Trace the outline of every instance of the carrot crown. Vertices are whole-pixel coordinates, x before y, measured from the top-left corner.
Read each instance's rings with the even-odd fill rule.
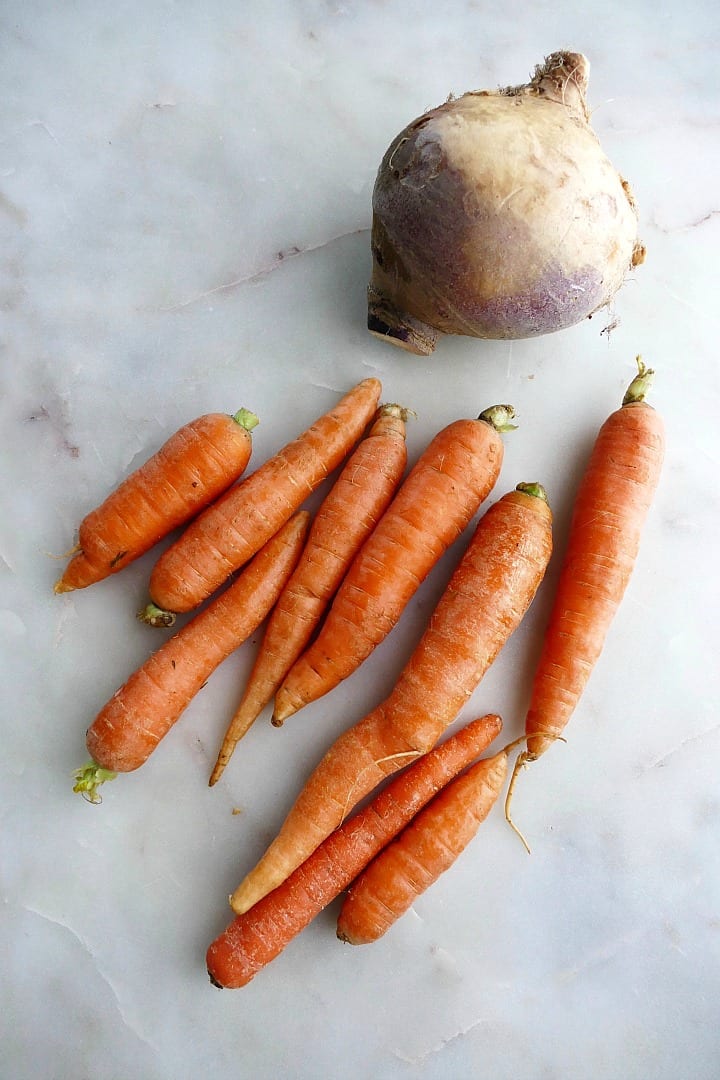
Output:
[[[542,499],[543,501],[548,502],[547,494],[545,488],[539,482],[522,482],[516,485],[516,490],[525,494]]]
[[[104,783],[113,780],[117,774],[91,761],[74,772],[74,777],[76,781],[72,791],[80,794],[88,801],[95,804],[103,802],[97,788]]]
[[[250,432],[259,424],[259,420],[258,416],[249,410],[243,407],[234,414],[232,418],[236,423]]]
[[[628,387],[622,402],[623,406],[644,401],[646,395],[652,384],[655,373],[653,369],[646,367],[640,355],[637,355],[636,360],[638,368],[638,373]]]
[[[518,426],[511,422],[516,416],[515,410],[512,405],[505,404],[501,405],[495,405],[481,412],[477,419],[489,424],[499,433],[516,430]]]

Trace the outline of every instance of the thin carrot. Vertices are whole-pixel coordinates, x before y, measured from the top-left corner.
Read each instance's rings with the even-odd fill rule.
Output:
[[[244,471],[250,459],[252,447],[251,433],[259,419],[245,408],[233,415],[214,413],[204,415],[181,427],[153,456],[128,476],[104,502],[85,517],[79,526],[78,545],[73,558],[53,588],[56,594],[86,587],[118,572],[149,550],[174,529],[184,524],[222,494]]]
[[[144,763],[212,673],[257,627],[269,612],[296,563],[307,534],[310,514],[300,510],[263,548],[233,584],[153,653],[104,706],[88,730],[86,741],[92,761],[77,772],[75,790],[94,802],[100,801],[97,786],[118,772],[134,771]]]
[[[239,706],[230,723],[209,782],[211,786],[218,781],[238,742],[270,700],[292,665],[306,646],[359,547],[372,531],[389,503],[402,477],[407,459],[405,428],[408,411],[395,403],[382,405],[369,432],[352,454],[315,517],[301,559],[283,591],[269,619],[262,644]]]
[[[400,766],[401,755],[410,752],[426,753],[463,708],[500,649],[523,618],[545,572],[551,550],[551,513],[541,485],[519,485],[518,489],[503,496],[482,517],[417,646],[389,697],[334,742],[309,778],[277,836],[255,868],[247,876],[230,899],[234,912],[242,913],[289,875],[344,818],[351,807]]]
[[[510,808],[516,778],[524,766],[540,757],[569,722],[603,649],[608,631],[622,599],[638,555],[642,529],[660,476],[664,451],[664,424],[658,413],[644,401],[654,373],[637,357],[639,372],[627,390],[622,406],[607,419],[600,430],[576,497],[568,542],[541,654],[534,678],[526,724],[528,747],[517,759],[506,802],[506,815],[511,825]]]
[[[499,716],[490,715],[472,722],[412,764],[367,805],[330,835],[279,887],[259,901],[250,911],[237,917],[211,945],[207,953],[208,972],[214,984],[220,987],[237,988],[247,984],[261,968],[268,964],[317,914],[345,888],[379,850],[454,776],[478,756],[496,737],[502,726]],[[403,756],[402,765],[415,754]]]
[[[303,502],[343,460],[360,437],[377,408],[381,387],[379,380],[370,377],[360,383],[308,429],[267,461],[241,483],[230,490],[195,519],[176,542],[160,557],[151,574],[150,594],[154,607],[171,612],[187,612],[211,595],[229,576],[255,554]]]
[[[503,443],[499,432],[510,429],[514,410],[509,406],[496,406],[483,412],[476,420],[456,420],[436,435],[417,461],[382,518],[349,567],[318,636],[291,669],[276,694],[273,723],[278,726],[299,709],[330,691],[356,670],[393,628],[412,596],[449,545],[460,536],[497,481],[503,458]]]
[[[377,941],[444,872],[450,868],[475,835],[497,800],[506,777],[508,766],[508,750],[504,749],[492,758],[481,760],[448,783],[370,863],[352,884],[343,902],[337,921],[337,935],[342,940],[355,945]]]

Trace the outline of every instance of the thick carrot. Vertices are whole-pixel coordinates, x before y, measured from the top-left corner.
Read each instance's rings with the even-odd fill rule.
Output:
[[[516,777],[522,767],[538,758],[564,729],[575,710],[603,648],[612,621],[621,602],[638,554],[641,533],[660,475],[664,451],[664,424],[658,413],[643,400],[655,374],[638,359],[639,373],[629,386],[622,406],[605,421],[598,435],[576,497],[567,546],[539,662],[536,669],[526,721],[527,751],[518,756],[506,804],[507,819]]]
[[[350,944],[366,944],[377,940],[409,909],[418,896],[428,889],[455,861],[472,839],[496,802],[507,774],[508,752],[504,750],[491,758],[480,761],[447,784],[372,861],[350,887],[338,917],[337,936]]]
[[[262,644],[239,706],[230,723],[209,781],[211,786],[218,781],[238,742],[273,696],[286,674],[306,646],[359,547],[372,531],[389,503],[402,477],[407,459],[405,428],[408,412],[399,405],[388,404],[381,407],[371,429],[353,453],[315,516],[301,559],[283,591],[269,619]]]
[[[212,673],[259,625],[271,609],[298,559],[307,534],[309,513],[299,510],[264,547],[231,586],[154,652],[105,705],[87,731],[87,748],[93,760],[76,774],[75,790],[98,802],[97,786],[116,773],[133,771],[144,763]]]
[[[160,557],[151,574],[150,595],[155,607],[172,612],[187,612],[211,595],[229,576],[255,554],[303,502],[342,461],[362,434],[377,408],[381,387],[379,380],[370,377],[360,383],[301,435],[269,459],[241,483],[230,490],[195,519],[176,542]]]
[[[214,413],[204,415],[183,426],[142,466],[130,474],[104,502],[85,517],[79,527],[77,552],[54,587],[55,593],[63,593],[88,586],[116,573],[149,550],[174,529],[184,524],[222,494],[244,471],[251,457],[252,443],[250,433],[258,422],[257,417],[245,408],[233,415]]]
[[[237,988],[248,983],[258,971],[276,957],[292,939],[330,902],[345,888],[379,850],[394,837],[443,785],[479,755],[497,737],[502,725],[499,717],[492,715],[474,721],[412,764],[365,807],[338,828],[276,889],[262,899],[246,914],[238,916],[212,944],[207,953],[207,967],[212,981],[219,987]],[[406,755],[399,764],[406,764],[410,755]]]
[[[318,636],[291,669],[276,694],[272,723],[278,725],[305,705],[327,693],[356,670],[393,628],[409,601],[448,546],[460,536],[497,481],[504,456],[500,431],[507,430],[515,411],[509,406],[494,406],[475,420],[457,420],[438,433],[416,462],[380,521],[355,557],[337,593]]]
[[[551,551],[551,513],[540,485],[519,485],[519,489],[505,495],[485,513],[435,610],[422,637],[389,697],[334,742],[309,778],[272,845],[231,897],[232,909],[241,914],[290,874],[341,821],[352,807],[401,764],[403,753],[428,751],[466,703],[504,643],[520,623],[544,575]]]

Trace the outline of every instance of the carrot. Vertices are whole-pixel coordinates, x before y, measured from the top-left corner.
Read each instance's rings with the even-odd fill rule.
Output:
[[[308,779],[273,843],[231,897],[232,909],[241,914],[290,874],[343,819],[349,809],[398,767],[404,753],[428,751],[461,711],[500,649],[523,618],[543,577],[551,552],[551,513],[541,485],[519,485],[518,489],[503,496],[482,517],[429,622],[425,632],[388,698],[335,741]]]
[[[223,493],[246,469],[252,450],[251,432],[259,419],[246,408],[233,415],[216,413],[206,414],[183,426],[150,458],[139,468],[131,473],[105,501],[85,517],[79,527],[77,552],[54,587],[55,593],[63,593],[94,584],[121,570],[153,547],[158,541],[191,518]]]
[[[371,377],[361,382],[307,430],[268,460],[240,484],[230,490],[195,519],[176,542],[160,557],[151,574],[150,594],[154,607],[171,612],[187,612],[207,598],[236,570],[252,557],[332,471],[341,463],[360,436],[376,410],[381,389],[379,380]]]
[[[253,632],[269,612],[297,561],[307,533],[309,514],[300,510],[264,547],[231,586],[154,652],[102,708],[87,732],[87,748],[93,760],[77,772],[75,790],[94,802],[100,801],[97,786],[118,772],[132,772],[145,762],[219,664]]]
[[[412,764],[365,807],[338,828],[282,883],[245,914],[237,916],[207,950],[207,967],[211,979],[218,987],[237,988],[248,983],[258,971],[278,955],[292,939],[330,902],[345,888],[379,850],[394,837],[443,785],[479,755],[499,733],[502,725],[499,717],[491,715],[472,722]]]
[[[372,531],[401,480],[407,458],[404,426],[409,413],[398,405],[388,404],[381,407],[371,429],[352,455],[315,516],[301,559],[283,591],[268,622],[265,636],[240,704],[230,723],[209,782],[211,786],[218,781],[238,742],[273,696],[284,677],[307,644],[360,545]]]
[[[654,373],[637,357],[639,372],[627,390],[622,406],[603,423],[577,493],[566,550],[539,662],[536,669],[526,721],[527,750],[517,758],[506,802],[506,816],[511,826],[510,807],[516,778],[524,766],[540,757],[566,726],[576,708],[602,650],[610,626],[623,597],[638,554],[641,533],[660,475],[664,450],[664,426],[660,415],[644,401]]]
[[[340,939],[351,944],[366,944],[377,940],[409,909],[418,896],[427,890],[455,861],[472,839],[496,802],[507,774],[508,748],[490,758],[479,761],[447,784],[369,864],[351,886],[338,915],[337,934]]]
[[[305,705],[327,693],[356,670],[393,628],[408,602],[449,545],[459,537],[498,479],[503,457],[503,444],[499,432],[508,429],[515,411],[509,406],[494,406],[475,420],[457,420],[438,433],[417,461],[377,526],[355,557],[337,593],[318,636],[291,669],[276,694],[273,721],[277,726]]]

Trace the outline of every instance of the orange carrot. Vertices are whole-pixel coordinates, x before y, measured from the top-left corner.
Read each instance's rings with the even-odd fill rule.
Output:
[[[279,887],[262,899],[246,914],[238,916],[212,944],[207,953],[208,972],[214,984],[220,987],[237,988],[248,983],[258,971],[278,955],[292,939],[331,901],[345,888],[370,860],[433,796],[446,783],[480,754],[498,734],[502,725],[499,717],[492,715],[474,721],[412,764],[365,807],[339,827]],[[400,764],[406,763],[411,755],[404,755]]]
[[[377,408],[381,387],[379,380],[370,377],[360,383],[301,435],[268,460],[240,484],[234,487],[196,518],[177,541],[158,560],[150,578],[150,595],[155,607],[172,612],[187,612],[211,595],[230,575],[247,561],[283,524],[300,505],[342,461],[359,438]]]
[[[342,820],[353,806],[399,766],[405,753],[427,752],[462,709],[506,640],[520,623],[544,575],[551,550],[551,514],[541,485],[523,485],[504,496],[485,513],[435,610],[422,637],[389,697],[334,742],[309,778],[272,845],[231,897],[232,909],[241,914],[289,875]]]
[[[218,781],[237,744],[272,697],[293,663],[305,648],[357,550],[376,525],[402,478],[407,458],[404,426],[409,412],[398,405],[389,404],[381,407],[373,425],[352,455],[315,516],[303,554],[271,614],[261,647],[240,704],[230,723],[209,782],[211,786]]]
[[[526,722],[527,751],[518,756],[506,802],[506,816],[512,825],[509,812],[515,780],[523,766],[537,759],[562,732],[573,714],[603,647],[610,626],[623,597],[638,554],[641,533],[660,475],[664,450],[664,424],[659,414],[643,400],[655,374],[638,359],[639,372],[628,388],[622,407],[613,413],[602,426],[577,493],[567,547],[540,658],[536,670]]]
[[[498,479],[503,457],[503,444],[499,432],[509,428],[514,411],[510,406],[496,406],[483,412],[476,420],[458,420],[440,431],[423,452],[375,529],[353,560],[317,637],[291,669],[276,694],[273,721],[277,726],[305,705],[321,697],[354,672],[393,628],[409,601],[448,546],[459,537]]]
[[[350,944],[366,944],[377,940],[409,909],[418,896],[428,889],[455,861],[475,835],[497,799],[507,774],[508,753],[506,748],[491,758],[482,760],[448,783],[372,861],[350,887],[338,917],[337,936]]]
[[[252,443],[250,433],[258,422],[257,417],[245,408],[232,415],[216,413],[204,415],[180,428],[160,449],[139,468],[130,474],[102,504],[87,515],[80,524],[77,552],[54,587],[55,593],[63,593],[88,586],[116,573],[149,550],[174,529],[184,524],[223,493],[245,470],[251,455]]]
[[[87,731],[87,748],[93,760],[77,772],[75,790],[98,802],[97,786],[118,772],[134,771],[144,763],[212,673],[259,625],[271,609],[298,559],[307,533],[310,514],[301,510],[269,541],[232,585],[153,653],[104,706]]]

